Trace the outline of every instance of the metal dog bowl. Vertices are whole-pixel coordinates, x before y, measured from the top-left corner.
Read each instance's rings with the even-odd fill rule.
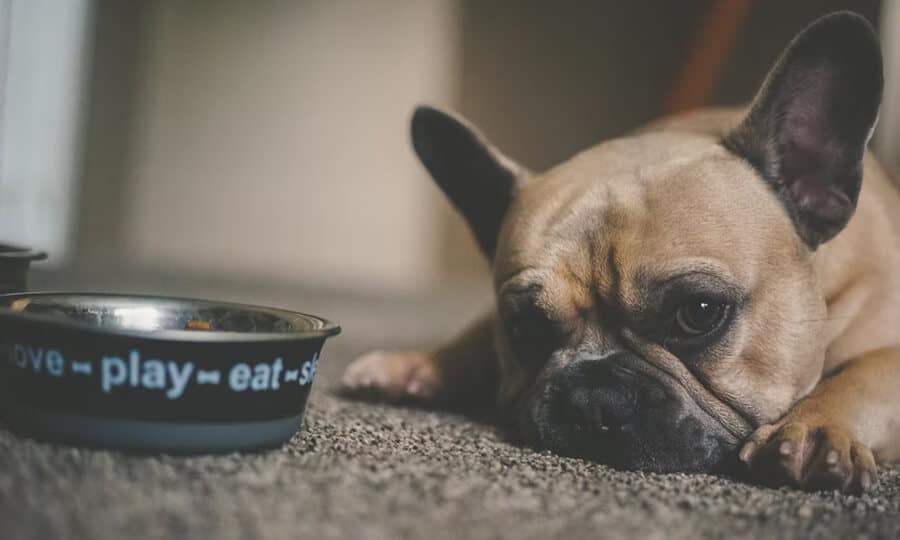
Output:
[[[319,317],[279,309],[191,299],[104,294],[28,293],[0,296],[0,406],[10,427],[41,439],[90,446],[182,453],[227,452],[277,446],[290,438],[299,428],[324,340],[339,333],[341,328]]]
[[[0,294],[24,291],[26,286],[26,279],[28,270],[31,262],[46,259],[46,253],[23,247],[0,243]]]

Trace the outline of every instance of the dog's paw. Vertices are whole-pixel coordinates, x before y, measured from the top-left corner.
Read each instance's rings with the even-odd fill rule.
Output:
[[[434,401],[438,396],[440,385],[440,378],[432,356],[422,352],[393,352],[376,351],[365,354],[353,361],[344,372],[342,379],[342,388],[344,392],[355,396],[388,401],[397,401],[408,400],[424,402]]]
[[[739,454],[740,460],[747,464],[758,481],[771,485],[789,485],[810,491],[835,490],[858,494],[874,487],[877,483],[877,468],[871,450],[855,438],[848,429],[816,420],[806,421],[788,416],[783,421],[760,427],[744,445]]]

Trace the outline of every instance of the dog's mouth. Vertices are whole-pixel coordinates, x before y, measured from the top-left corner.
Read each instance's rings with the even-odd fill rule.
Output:
[[[542,375],[521,402],[517,419],[518,431],[526,441],[539,448],[603,463],[617,468],[658,472],[717,472],[730,469],[734,465],[738,445],[751,431],[750,423],[730,407],[716,398],[688,373],[687,381],[632,353],[620,353],[600,359],[579,360]]]

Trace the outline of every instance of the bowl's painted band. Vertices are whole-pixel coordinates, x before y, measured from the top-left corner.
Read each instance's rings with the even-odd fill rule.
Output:
[[[107,333],[95,335],[83,329],[57,328],[50,332],[38,322],[13,316],[0,316],[0,392],[6,400],[33,407],[95,417],[178,422],[236,422],[268,420],[295,416],[303,410],[315,373],[324,338],[260,342],[175,342],[128,336],[115,336]]]

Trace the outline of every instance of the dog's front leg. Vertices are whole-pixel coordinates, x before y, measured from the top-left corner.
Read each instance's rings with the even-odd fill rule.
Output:
[[[900,348],[890,348],[872,352],[847,363],[836,373],[820,382],[810,395],[801,400],[778,422],[760,427],[750,438],[740,452],[740,459],[748,464],[760,481],[777,484],[788,484],[807,489],[839,489],[850,492],[866,491],[877,483],[875,458],[882,462],[900,458]]]
[[[423,404],[456,407],[466,407],[491,403],[496,393],[498,370],[493,341],[493,314],[480,319],[451,341],[432,352],[414,351],[374,351],[360,357],[350,364],[343,375],[342,382],[344,390],[350,393],[390,401],[415,401]]]

